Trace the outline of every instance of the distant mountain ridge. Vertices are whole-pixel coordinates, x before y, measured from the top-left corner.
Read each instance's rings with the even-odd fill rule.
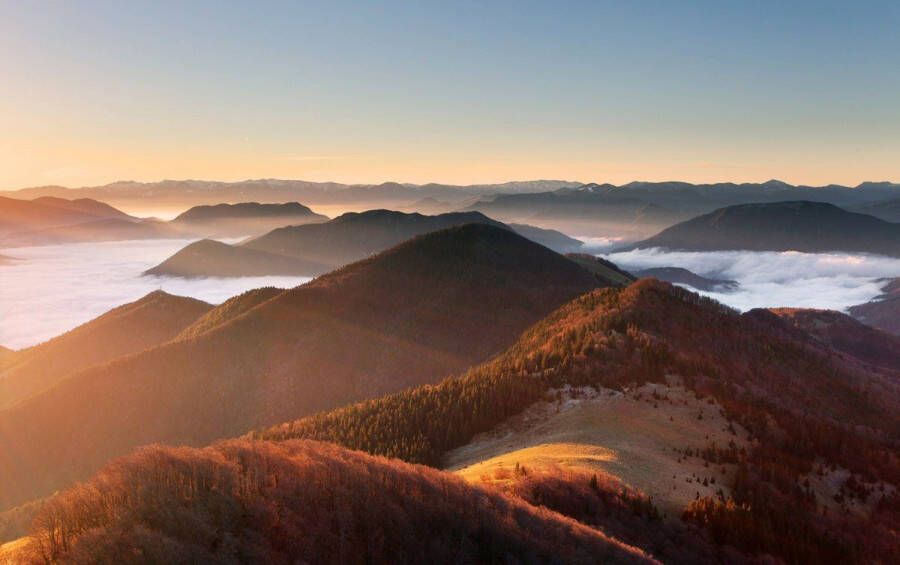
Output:
[[[723,207],[741,204],[799,200],[820,201],[848,207],[872,204],[900,196],[900,185],[888,183],[863,183],[854,188],[836,185],[819,187],[795,186],[775,180],[762,183],[732,183],[694,184],[683,182],[633,182],[621,186],[591,183],[544,193],[487,196],[465,209],[481,211],[502,221],[531,223],[543,227],[550,227],[584,235],[625,237],[630,240],[644,238],[676,223]]]
[[[347,213],[327,222],[277,228],[263,235],[232,246],[216,242],[194,242],[162,263],[148,270],[145,274],[189,277],[212,276],[288,275],[315,276],[335,268],[364,258],[389,248],[411,238],[430,232],[471,223],[478,223],[519,232],[528,238],[560,251],[578,248],[582,243],[558,232],[525,226],[507,226],[477,212],[450,213],[431,216],[387,210],[372,210],[361,213]]]
[[[230,237],[258,235],[279,227],[328,221],[328,217],[314,212],[309,208],[297,202],[274,204],[251,202],[244,202],[233,204],[222,204],[195,206],[177,216],[170,223],[186,230],[191,233],[209,237]]]
[[[816,202],[797,201],[785,202],[748,204],[726,207],[681,223],[666,229],[654,236],[627,247],[642,248],[659,247],[676,250],[710,251],[715,250],[793,251],[812,252],[862,252],[880,254],[896,257],[900,256],[900,224],[891,223],[866,215],[849,212],[831,204]]]

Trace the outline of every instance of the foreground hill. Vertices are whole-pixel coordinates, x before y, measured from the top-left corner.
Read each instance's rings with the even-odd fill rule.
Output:
[[[127,562],[135,560],[162,563],[239,562],[276,563],[451,563],[533,562],[538,563],[655,563],[644,552],[552,511],[537,508],[508,495],[472,486],[449,474],[313,442],[260,442],[230,441],[203,449],[150,447],[112,463],[86,485],[58,496],[41,511],[31,538],[18,545],[13,555],[18,562]]]
[[[836,251],[845,252],[866,252],[898,257],[900,253],[900,224],[889,223],[867,215],[848,212],[831,204],[802,201],[732,206],[680,223],[632,246],[636,248],[661,247],[670,249],[703,251],[718,250],[757,250],[820,252]]]
[[[82,371],[43,393],[0,412],[0,509],[46,494],[96,471],[104,462],[141,444],[160,442],[199,445],[320,410],[438,380],[504,350],[527,327],[574,296],[606,283],[571,261],[508,230],[482,224],[472,224],[424,235],[369,259],[354,264],[283,293],[206,332]]]
[[[158,345],[173,338],[213,307],[196,299],[174,296],[156,290],[137,301],[119,307],[56,338],[17,353],[12,366],[0,372],[0,410],[51,387],[64,378],[82,369]]]
[[[341,266],[365,258],[416,236],[439,230],[471,223],[478,223],[512,229],[479,213],[451,213],[432,216],[383,210],[374,210],[361,213],[348,213],[324,223],[279,228],[257,238],[232,246],[206,242],[191,244],[146,273],[151,274],[188,277],[206,276],[292,275],[315,276]],[[581,243],[557,232],[522,226],[524,236],[552,248],[571,249]]]
[[[900,278],[888,279],[882,288],[882,294],[871,301],[867,303],[850,307],[848,311],[852,316],[864,323],[896,335],[900,335]]]
[[[255,202],[246,202],[235,204],[224,204],[197,206],[189,209],[172,220],[173,225],[197,235],[205,237],[231,237],[261,234],[279,227],[323,222],[329,219],[325,216],[314,212],[309,208],[297,202],[278,204],[263,204]]]
[[[697,432],[690,443],[669,446],[668,451],[680,450],[680,458],[698,458],[705,467],[721,467],[727,472],[703,472],[699,478],[715,478],[725,487],[721,496],[697,487],[695,498],[684,510],[684,519],[707,528],[717,544],[732,546],[749,555],[770,554],[789,562],[870,562],[898,552],[900,460],[895,456],[900,427],[900,373],[896,367],[878,366],[832,347],[770,312],[757,310],[743,315],[693,293],[647,278],[621,290],[598,290],[574,300],[526,332],[515,345],[498,358],[459,377],[277,426],[254,434],[259,439],[311,438],[338,442],[346,446],[439,466],[451,450],[462,448],[528,410],[565,386],[605,388],[625,392],[646,382],[668,385],[673,378],[683,386],[747,434],[748,448],[707,441]],[[525,418],[514,429],[523,434],[543,422]],[[651,397],[649,410],[666,410],[666,396]],[[599,451],[612,449],[598,432],[592,440]],[[678,478],[684,488],[699,476]],[[706,421],[703,408],[693,418]],[[628,432],[640,435],[641,424]],[[583,427],[583,418],[571,420]]]

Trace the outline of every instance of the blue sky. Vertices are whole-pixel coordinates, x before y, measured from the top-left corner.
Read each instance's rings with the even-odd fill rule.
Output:
[[[122,179],[287,177],[355,182],[400,181],[486,182],[532,178],[560,178],[604,182],[677,179],[698,181],[779,179],[819,184],[900,177],[900,2],[759,2],[32,2],[0,1],[0,188],[52,183],[83,185]]]

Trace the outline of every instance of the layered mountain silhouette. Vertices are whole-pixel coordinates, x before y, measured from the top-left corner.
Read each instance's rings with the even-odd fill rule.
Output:
[[[762,183],[732,183],[694,184],[682,182],[634,182],[619,186],[608,184],[587,184],[577,187],[564,187],[559,190],[530,194],[490,195],[469,207],[505,221],[525,222],[562,229],[576,229],[580,234],[624,237],[631,239],[648,236],[676,223],[724,207],[742,204],[801,200],[831,203],[840,206],[866,206],[896,198],[900,191],[897,185],[889,183],[864,183],[856,187],[831,185],[822,187],[796,186],[775,180]]]
[[[89,199],[68,200],[54,197],[42,197],[31,200],[22,200],[0,197],[0,247],[18,247],[38,245],[133,239],[173,238],[179,235],[177,231],[164,222],[134,218],[104,203]]]
[[[107,362],[124,355],[145,350],[174,338],[213,307],[196,299],[174,296],[156,290],[139,300],[119,307],[64,334],[39,345],[17,352],[12,365],[4,368],[0,363],[0,410],[47,389],[69,376],[87,367]]]
[[[0,411],[0,507],[4,508],[49,493],[75,479],[85,478],[111,458],[141,444],[156,442],[197,445],[319,410],[437,380],[504,350],[523,330],[572,297],[608,283],[569,260],[504,228],[483,224],[471,224],[423,235],[371,258],[356,263],[271,298],[235,317],[220,312],[221,325],[72,375],[46,391]]]
[[[850,307],[848,311],[854,318],[864,323],[895,335],[900,335],[900,277],[883,281],[882,294],[867,303]]]
[[[296,202],[277,204],[263,204],[255,202],[246,202],[235,204],[224,204],[197,206],[185,211],[172,220],[172,224],[191,233],[205,237],[224,237],[247,236],[265,233],[279,227],[328,221],[328,217],[314,212],[309,208]]]
[[[625,237],[631,240],[647,237],[678,222],[728,206],[751,203],[768,203],[799,200],[830,203],[868,213],[870,206],[897,199],[900,185],[884,182],[866,182],[854,187],[834,185],[816,187],[792,185],[776,180],[759,183],[732,183],[694,184],[682,182],[634,182],[622,185],[550,181],[513,182],[494,185],[455,186],[438,184],[415,185],[390,182],[379,184],[353,185],[272,179],[261,179],[232,183],[195,180],[146,183],[124,181],[102,186],[71,189],[56,186],[36,187],[2,194],[18,198],[49,196],[69,198],[77,196],[97,199],[131,209],[169,209],[179,211],[191,206],[253,201],[264,202],[300,201],[309,205],[364,208],[387,207],[431,214],[456,210],[480,211],[506,222],[532,224],[584,235]]]
[[[278,228],[264,235],[234,246],[208,241],[196,242],[181,250],[159,265],[148,270],[145,274],[189,277],[210,276],[287,275],[313,276],[377,253],[418,235],[446,228],[472,223],[480,223],[517,231],[478,213],[450,213],[433,216],[384,210],[375,210],[361,213],[348,213],[325,223]],[[569,249],[577,246],[581,243],[558,232],[525,226],[519,226],[525,236],[549,247]]]
[[[634,244],[632,248],[660,247],[669,249],[706,251],[717,250],[757,250],[820,252],[866,252],[898,257],[900,253],[900,224],[890,223],[867,215],[848,212],[831,204],[803,201],[765,204],[750,204],[727,207],[673,226],[650,238]]]
[[[0,237],[6,237],[13,233],[33,231],[106,219],[129,219],[127,215],[103,203],[88,199],[67,200],[59,198],[45,197],[28,200],[0,197]]]
[[[101,186],[74,189],[58,186],[34,187],[1,194],[17,198],[32,198],[44,196],[71,198],[75,195],[101,200],[117,206],[166,208],[183,210],[191,206],[243,202],[250,200],[262,202],[286,202],[295,200],[316,205],[363,205],[367,207],[403,206],[428,198],[457,204],[467,202],[487,194],[551,191],[566,187],[575,187],[581,183],[555,180],[518,181],[496,184],[463,186],[432,183],[419,185],[392,182],[352,185],[330,182],[317,182],[277,179],[258,179],[231,183],[199,180],[168,180],[147,183],[128,181],[121,181]]]

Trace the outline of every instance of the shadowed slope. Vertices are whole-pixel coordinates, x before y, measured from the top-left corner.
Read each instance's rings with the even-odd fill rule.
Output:
[[[558,232],[525,226],[509,227],[476,212],[443,214],[434,216],[385,210],[372,210],[366,212],[345,214],[328,222],[278,228],[258,237],[233,246],[205,241],[190,245],[146,273],[189,277],[291,274],[307,276],[315,276],[332,269],[365,258],[422,234],[471,223],[480,223],[510,230],[557,251],[565,251],[577,248],[582,243]]]
[[[269,287],[253,289],[231,298],[204,314],[178,335],[178,339],[190,339],[240,316],[260,304],[284,292],[284,289]]]
[[[286,292],[207,332],[82,372],[39,395],[0,413],[0,508],[33,498],[96,471],[103,462],[137,445],[154,442],[201,444],[306,414],[439,379],[501,351],[527,327],[564,302],[603,282],[571,261],[508,230],[473,224],[422,236],[375,257],[347,267]]]
[[[900,338],[866,325],[840,312],[825,310],[782,308],[771,309],[771,311],[836,351],[848,354],[868,363],[896,371],[900,377]]]
[[[895,257],[900,256],[900,224],[889,223],[867,215],[848,212],[831,204],[803,201],[760,204],[750,204],[726,207],[673,226],[652,237],[632,246],[637,248],[660,247],[683,250],[759,250],[821,252],[835,251],[876,253]]]
[[[204,239],[190,244],[160,264],[144,272],[145,275],[178,276],[189,278],[202,277],[224,277],[255,276],[260,274],[286,276],[313,276],[328,271],[329,267],[323,264],[259,250],[249,249],[212,240]]]
[[[483,223],[498,226],[502,225],[478,213],[452,213],[435,216],[427,216],[415,213],[408,214],[386,210],[374,210],[361,213],[348,213],[323,224],[287,227],[275,230],[265,235],[242,244],[246,248],[270,252],[338,266],[353,262],[396,245],[413,237],[438,230],[471,223]]]
[[[36,346],[17,353],[13,365],[0,374],[0,410],[49,388],[64,378],[84,368],[135,352],[142,351],[171,339],[212,308],[209,304],[195,299],[169,295],[161,291],[155,291],[137,301],[119,307],[62,335]]]

